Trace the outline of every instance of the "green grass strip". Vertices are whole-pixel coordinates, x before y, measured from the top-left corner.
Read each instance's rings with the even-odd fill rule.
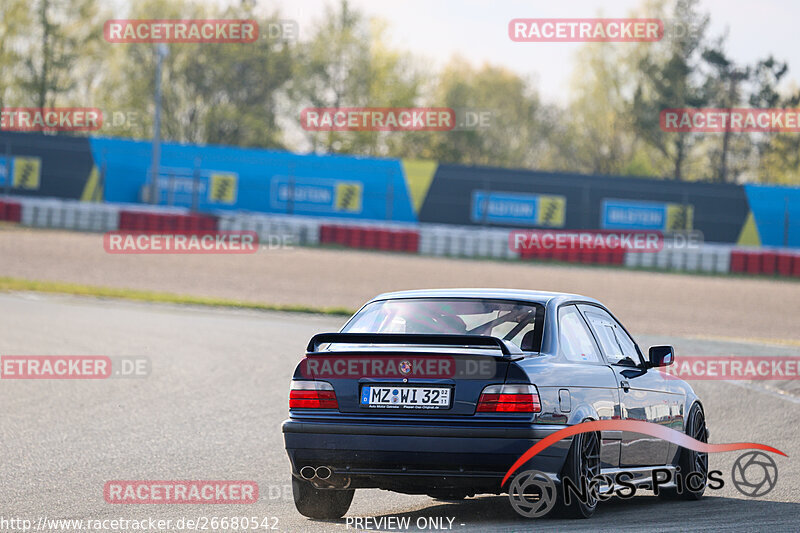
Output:
[[[15,291],[26,291],[64,294],[115,299],[146,302],[205,306],[210,307],[248,309],[254,310],[305,313],[339,316],[350,316],[356,311],[340,307],[318,307],[303,305],[294,305],[274,304],[219,298],[185,295],[163,292],[118,288],[101,287],[71,283],[44,281],[38,281],[8,277],[0,277],[0,291],[4,292]]]

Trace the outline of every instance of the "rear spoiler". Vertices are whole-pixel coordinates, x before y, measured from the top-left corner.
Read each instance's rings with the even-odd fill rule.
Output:
[[[448,346],[453,347],[473,346],[499,348],[504,357],[520,356],[524,354],[517,345],[497,337],[481,335],[429,334],[364,333],[321,333],[312,337],[307,347],[307,354],[319,353],[319,346],[325,344],[401,344]]]

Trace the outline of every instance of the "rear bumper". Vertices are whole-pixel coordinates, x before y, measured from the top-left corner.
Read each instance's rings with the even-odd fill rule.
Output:
[[[452,489],[478,493],[501,493],[500,482],[511,465],[526,451],[540,440],[566,426],[533,424],[509,427],[469,425],[427,425],[293,420],[285,420],[282,426],[285,444],[295,476],[303,466],[329,466],[335,478],[346,479],[350,487],[372,487],[412,493],[428,493]],[[555,475],[561,471],[571,440],[565,438],[537,454],[523,469],[534,469]]]

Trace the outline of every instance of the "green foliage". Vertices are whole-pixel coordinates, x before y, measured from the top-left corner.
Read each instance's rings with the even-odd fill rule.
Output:
[[[277,123],[280,92],[291,79],[293,48],[287,43],[270,40],[262,33],[255,43],[169,43],[169,52],[164,61],[162,84],[162,135],[167,139],[183,142],[225,144],[277,148],[283,148],[282,133]],[[117,133],[124,136],[143,138],[149,137],[152,130],[154,79],[156,53],[154,44],[108,44],[112,54],[106,78],[97,92],[106,111],[135,111],[140,120]],[[258,18],[247,3],[218,12],[215,8],[183,1],[146,0],[135,4],[129,18],[146,18],[183,19],[202,18],[255,19],[263,29],[277,17]]]
[[[30,22],[31,14],[26,0],[6,0],[0,4],[0,70],[3,74],[0,78],[0,108],[9,105],[19,105],[21,98],[20,92],[22,77],[22,61],[23,55],[20,51],[20,45],[23,41]]]
[[[455,110],[458,127],[451,131],[406,133],[401,142],[393,146],[392,154],[401,157],[426,158],[472,165],[486,165],[510,167],[519,167],[535,165],[540,156],[539,152],[544,144],[548,129],[543,126],[543,109],[531,85],[510,70],[489,65],[474,69],[466,60],[455,57],[440,73],[432,94],[424,101],[424,107],[445,107]],[[468,125],[467,120],[477,121],[483,118],[483,123]]]
[[[671,177],[676,180],[684,180],[684,168],[698,140],[696,133],[671,133],[662,130],[659,117],[662,109],[673,108],[702,107],[708,102],[702,87],[702,81],[699,74],[702,48],[709,20],[708,16],[698,13],[697,6],[700,0],[678,0],[672,10],[671,25],[694,29],[680,35],[674,33],[665,37],[661,42],[651,44],[646,54],[638,63],[638,81],[631,104],[634,130],[643,140],[656,149],[671,163]]]
[[[757,153],[757,171],[754,178],[760,182],[794,185],[800,184],[800,136],[795,133],[780,133],[776,134],[763,135],[754,142]],[[770,56],[756,64],[752,70],[752,86],[749,98],[750,105],[754,107],[773,107],[795,109],[800,106],[800,91],[796,88],[784,95],[779,92],[777,86],[788,71],[788,65]]]
[[[0,10],[0,62],[3,74],[0,84],[3,105],[49,107],[58,102],[66,102],[71,96],[82,92],[86,93],[91,77],[80,74],[86,74],[90,66],[95,68],[100,60],[98,47],[102,34],[102,23],[106,16],[96,0],[38,0],[26,2],[15,0],[4,0]]]
[[[293,103],[294,118],[299,117],[303,108],[380,107],[409,107],[414,105],[419,93],[419,76],[412,66],[410,55],[390,49],[385,40],[385,25],[378,21],[368,21],[359,13],[351,9],[346,1],[342,1],[338,10],[328,7],[322,21],[312,32],[311,38],[300,46],[293,74],[293,83],[290,97]],[[312,151],[362,154],[367,155],[387,155],[389,149],[386,143],[392,132],[354,131],[350,132],[305,132],[306,140],[310,143]]]

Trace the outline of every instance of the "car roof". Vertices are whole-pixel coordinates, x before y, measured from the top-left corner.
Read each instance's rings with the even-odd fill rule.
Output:
[[[531,290],[493,288],[454,288],[450,289],[432,289],[410,290],[385,293],[375,297],[370,301],[412,298],[467,298],[508,300],[529,302],[543,305],[554,304],[569,301],[577,301],[592,302],[600,304],[597,300],[577,294]]]

